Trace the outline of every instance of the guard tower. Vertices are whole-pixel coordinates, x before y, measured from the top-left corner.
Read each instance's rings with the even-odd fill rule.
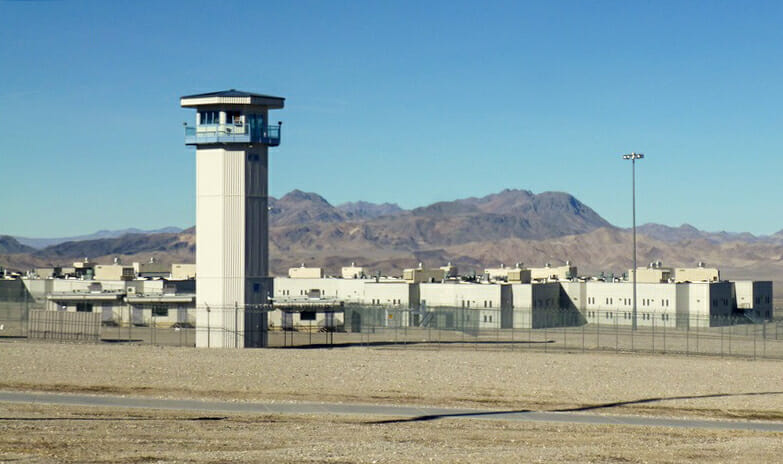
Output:
[[[265,312],[253,309],[268,303],[273,291],[273,280],[269,275],[268,240],[268,148],[280,144],[280,124],[269,125],[268,110],[284,108],[284,98],[232,90],[180,97],[181,107],[197,109],[195,126],[185,125],[185,144],[196,147],[196,285],[196,347],[261,347],[267,344],[267,318]]]

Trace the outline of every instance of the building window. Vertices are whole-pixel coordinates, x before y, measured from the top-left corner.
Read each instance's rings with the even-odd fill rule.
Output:
[[[200,125],[215,125],[219,124],[220,117],[219,116],[219,111],[201,111],[200,114]]]
[[[226,114],[226,123],[228,124],[232,124],[237,126],[241,126],[242,125],[241,116],[239,112],[235,111],[227,111]]]
[[[168,311],[169,311],[167,306],[162,304],[154,304],[156,305],[152,305],[151,309],[153,318],[154,317],[168,317]]]
[[[78,302],[80,303],[76,303],[76,311],[79,312],[92,312],[93,310],[93,305],[90,303]]]
[[[316,312],[314,311],[304,311],[300,313],[300,320],[305,321],[315,321],[316,319]]]

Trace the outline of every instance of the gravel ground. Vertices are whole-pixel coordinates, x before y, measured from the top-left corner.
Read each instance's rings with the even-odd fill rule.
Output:
[[[783,362],[773,361],[586,353],[547,353],[498,351],[347,348],[335,349],[207,350],[139,345],[75,344],[0,342],[0,389],[131,394],[170,398],[207,398],[261,401],[278,400],[415,404],[510,409],[552,410],[627,403],[596,410],[616,414],[629,413],[770,419],[783,420]]]
[[[783,434],[756,434],[732,431],[708,431],[618,426],[582,426],[543,424],[524,424],[495,421],[446,420],[418,423],[378,424],[370,417],[252,416],[233,415],[201,416],[164,411],[132,411],[10,405],[0,405],[0,462],[19,461],[29,463],[69,462],[100,463],[198,463],[221,462],[334,463],[432,463],[605,462],[771,462],[783,452]]]
[[[783,362],[728,359],[588,353],[541,353],[458,349],[442,350],[357,347],[334,349],[209,350],[118,344],[85,345],[0,341],[0,389],[124,394],[165,398],[196,398],[244,401],[327,401],[540,410],[596,408],[590,412],[783,420]],[[130,411],[0,403],[0,461],[56,462],[532,462],[771,462],[783,452],[783,434],[634,427],[519,423],[450,419],[389,424],[371,423],[378,418],[232,415],[209,417],[165,411]]]

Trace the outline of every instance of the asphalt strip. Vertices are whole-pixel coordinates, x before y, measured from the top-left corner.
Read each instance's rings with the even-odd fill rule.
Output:
[[[0,402],[48,405],[170,410],[197,412],[212,412],[254,414],[354,415],[384,417],[375,423],[384,424],[444,419],[499,420],[525,422],[547,422],[577,424],[671,427],[701,429],[744,430],[762,432],[783,432],[783,422],[690,419],[637,416],[604,415],[579,412],[560,412],[491,410],[359,404],[298,402],[242,402],[165,399],[119,396],[0,391]]]

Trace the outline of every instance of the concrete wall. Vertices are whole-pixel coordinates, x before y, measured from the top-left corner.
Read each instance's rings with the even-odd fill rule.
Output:
[[[561,285],[557,282],[550,283],[510,284],[513,303],[513,327],[522,329],[527,328],[538,328],[548,326],[561,326],[567,324],[574,324],[580,320],[577,312],[569,312],[568,308],[561,303]]]
[[[361,302],[365,304],[371,304],[389,306],[408,309],[410,305],[409,299],[410,295],[409,289],[410,285],[415,285],[407,282],[376,282],[373,280],[367,280],[363,286],[364,293]]]
[[[446,275],[446,270],[440,268],[436,269],[430,269],[415,268],[411,269],[403,269],[403,280],[413,283],[436,282],[440,282],[444,280]]]
[[[177,280],[194,279],[196,276],[196,264],[171,264],[171,280]]]
[[[165,303],[158,303],[154,304],[136,304],[130,305],[131,315],[132,320],[135,325],[141,325],[145,326],[150,325],[161,326],[165,327],[175,324],[195,324],[195,310],[194,305],[177,303],[173,304]],[[156,305],[161,305],[166,307],[167,311],[167,315],[153,314],[153,307]],[[127,308],[123,308],[119,311],[127,311]]]
[[[673,273],[672,269],[666,268],[649,268],[646,267],[637,269],[637,283],[667,283],[672,277]],[[628,269],[628,281],[633,283],[634,275],[634,269]]]
[[[316,267],[311,268],[309,267],[297,267],[295,268],[290,268],[288,272],[289,278],[295,278],[318,279],[324,277],[323,269]]]
[[[583,311],[588,323],[627,325],[633,325],[633,282],[612,282],[590,281],[585,283],[585,295],[586,303]],[[637,283],[637,327],[647,326],[652,327],[674,327],[676,323],[676,317],[678,305],[677,290],[677,285],[672,283]]]
[[[268,274],[268,181],[268,148],[263,145],[256,145],[251,148],[198,148],[196,154],[197,178],[196,224],[197,232],[196,260],[197,268],[197,306],[219,309],[215,311],[198,311],[197,326],[223,328],[235,319],[229,315],[224,320],[225,310],[246,305],[263,304],[273,292],[273,283]],[[237,342],[244,346],[250,346],[257,342],[263,344],[264,340],[254,340],[251,344],[246,338],[223,340],[222,329],[207,335],[203,330],[197,333],[196,346],[230,347]],[[255,321],[243,321],[239,324],[260,325]],[[244,327],[233,328],[245,333]]]
[[[576,277],[577,273],[577,267],[569,265],[563,265],[565,266],[534,268],[530,268],[532,280],[567,280]]]
[[[346,266],[341,268],[341,275],[343,279],[361,279],[364,275],[364,268],[356,266]]]
[[[694,328],[711,327],[730,324],[735,316],[733,312],[734,303],[732,297],[732,282],[695,282],[678,284],[678,288],[687,289],[686,295],[681,300],[685,307],[677,310],[680,315],[679,328]]]
[[[135,278],[136,272],[133,266],[128,266],[113,264],[109,265],[95,265],[94,270],[94,280],[103,281],[115,281],[127,279],[131,280]]]
[[[570,281],[565,282],[560,282],[561,290],[561,305],[582,312],[584,311],[586,303],[586,282]]]
[[[318,290],[318,298],[338,298],[353,302],[359,302],[362,300],[364,280],[356,279],[316,278],[304,278],[274,277],[274,297],[276,300],[297,299],[306,299],[313,290]]]
[[[698,268],[674,268],[674,278],[677,283],[687,282],[699,282],[701,281],[716,282],[720,280],[719,270],[715,268],[696,267]]]
[[[453,283],[423,283],[419,285],[421,303],[429,307],[445,307],[483,309],[501,309],[501,286],[496,284],[488,284],[466,283],[457,282]]]
[[[750,313],[749,316],[755,319],[771,320],[773,316],[773,287],[771,281],[735,281],[734,286],[735,293],[734,296],[738,310],[744,313]]]

